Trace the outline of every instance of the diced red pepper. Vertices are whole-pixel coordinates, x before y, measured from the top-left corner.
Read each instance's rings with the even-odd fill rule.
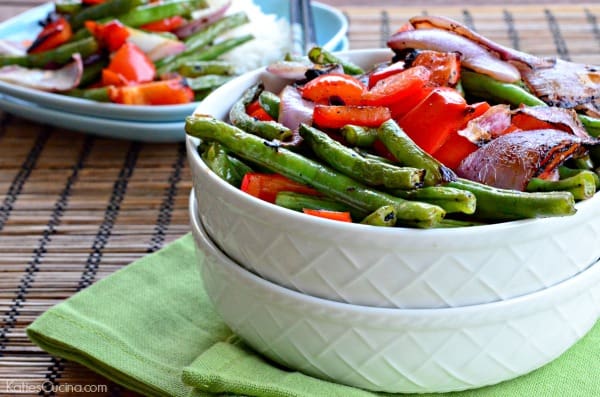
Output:
[[[123,24],[117,20],[111,21],[103,24],[90,20],[85,22],[85,26],[98,41],[111,52],[117,51],[126,41],[129,36],[129,32]]]
[[[142,84],[117,87],[113,86],[109,87],[109,96],[112,102],[130,105],[166,105],[188,103],[194,100],[194,92],[179,78],[157,81]]]
[[[454,87],[460,79],[460,56],[458,53],[450,52],[441,52],[429,50],[419,51],[412,64],[412,67],[421,66],[428,68],[431,72],[430,81],[437,86],[447,86]]]
[[[292,180],[280,174],[269,174],[250,172],[244,175],[240,189],[246,193],[263,200],[274,203],[277,195],[279,192],[286,191],[312,195],[319,195],[318,191],[310,187]]]
[[[523,130],[549,129],[561,129],[561,125],[553,124],[549,122],[539,119],[531,115],[524,113],[517,113],[512,116],[511,121],[513,128]],[[565,131],[569,131],[568,127]]]
[[[82,0],[82,4],[87,5],[95,5],[100,4],[105,2],[107,0]]]
[[[73,35],[71,26],[65,17],[59,17],[59,18],[45,25],[42,30],[26,51],[31,54],[38,53],[53,49],[67,42]]]
[[[390,76],[401,72],[405,70],[405,66],[404,62],[396,62],[385,67],[381,67],[375,70],[369,74],[368,87],[371,88],[379,81]]]
[[[185,23],[185,19],[181,16],[177,15],[175,16],[156,21],[145,24],[140,27],[141,29],[153,32],[171,32],[180,27]]]
[[[153,63],[144,52],[143,52],[134,44],[130,42],[125,42],[113,55],[107,69],[111,72],[120,75],[127,84],[135,84],[153,81],[156,75],[156,70]],[[102,82],[105,85],[115,84],[114,78]]]
[[[458,130],[451,132],[445,143],[437,150],[433,154],[434,157],[445,165],[452,169],[456,169],[462,160],[472,152],[478,149],[478,146],[473,143],[465,137],[458,134]],[[474,119],[484,114],[491,106],[486,102],[480,102],[469,106],[469,112],[465,117],[463,124],[459,129],[464,128],[470,120]]]
[[[316,105],[313,112],[313,122],[318,126],[324,128],[340,128],[346,125],[351,124],[368,127],[377,127],[387,120],[391,118],[390,110],[383,106],[334,106]]]
[[[379,81],[370,89],[363,94],[362,99],[362,104],[370,106],[389,106],[406,100],[416,96],[422,96],[423,90],[430,86],[429,80],[431,73],[425,66],[417,66],[405,70],[399,73],[393,74]]]
[[[348,222],[352,222],[351,216],[350,212],[342,211],[337,211],[317,209],[310,209],[304,208],[303,211],[306,214],[323,218],[337,221]]]
[[[356,105],[360,104],[362,96],[366,89],[363,83],[354,77],[346,74],[331,73],[321,75],[308,82],[304,86],[299,89],[303,98],[319,104],[352,105]]]
[[[431,154],[435,153],[446,141],[452,132],[458,130],[464,123],[465,117],[469,112],[467,104],[465,100],[456,90],[446,87],[437,87],[429,95],[414,108],[398,121],[399,124],[415,143],[425,151]]]
[[[274,121],[274,120],[261,106],[258,100],[257,100],[249,104],[246,108],[246,113],[250,116],[258,120],[263,121]]]

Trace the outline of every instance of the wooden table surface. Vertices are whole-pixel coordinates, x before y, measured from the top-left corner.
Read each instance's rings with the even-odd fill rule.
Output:
[[[131,396],[135,394],[75,363],[48,355],[29,342],[24,331],[27,325],[48,308],[107,275],[188,232],[187,204],[191,181],[182,143],[161,144],[109,139],[50,126],[45,120],[29,121],[0,111],[0,395],[83,395],[72,391],[76,385],[96,385],[100,396]],[[349,40],[351,48],[381,47],[391,31],[411,16],[424,13],[447,15],[461,20],[481,33],[499,42],[541,55],[557,55],[575,61],[600,64],[600,2],[509,0],[472,1],[440,0],[423,1],[397,0],[322,0],[340,8],[350,20]],[[0,1],[0,20],[6,19],[43,2],[35,0]],[[27,393],[32,388],[40,392]]]

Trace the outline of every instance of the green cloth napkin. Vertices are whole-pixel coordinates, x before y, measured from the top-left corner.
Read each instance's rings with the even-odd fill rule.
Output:
[[[203,288],[192,237],[188,234],[155,253],[138,260],[47,311],[28,327],[27,333],[32,341],[51,354],[78,362],[127,388],[148,396],[200,397],[221,394],[266,397],[373,397],[382,395],[321,380],[285,369],[257,355],[233,334],[214,311]],[[434,395],[458,397],[525,396],[585,396],[600,395],[600,321],[584,338],[555,361],[527,375],[493,386],[470,391]]]

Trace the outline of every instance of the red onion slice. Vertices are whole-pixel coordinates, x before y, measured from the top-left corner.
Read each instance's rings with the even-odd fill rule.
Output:
[[[312,121],[314,107],[314,103],[306,100],[302,98],[300,92],[294,87],[289,85],[284,88],[280,94],[280,109],[278,121],[287,127],[294,131],[297,131],[301,123],[307,124],[311,125]]]
[[[55,92],[66,91],[75,88],[79,84],[83,71],[83,63],[79,54],[73,55],[73,61],[56,70],[50,70],[26,68],[18,65],[10,65],[0,68],[0,80],[14,84],[44,91]]]
[[[228,0],[222,4],[215,7],[212,7],[202,11],[200,15],[198,15],[193,19],[184,25],[175,30],[176,36],[181,39],[185,39],[194,33],[202,29],[208,25],[216,21],[222,17],[232,4],[232,0]]]

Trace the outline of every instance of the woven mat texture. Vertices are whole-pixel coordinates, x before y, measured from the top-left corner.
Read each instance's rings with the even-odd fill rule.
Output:
[[[136,395],[76,364],[50,356],[27,341],[24,328],[48,308],[122,267],[188,232],[187,202],[192,183],[183,144],[155,144],[98,138],[45,125],[43,120],[34,123],[0,112],[0,395],[34,396],[39,395],[72,396],[132,396]],[[441,14],[461,20],[482,34],[503,44],[540,55],[557,55],[568,60],[600,65],[600,4],[595,4],[538,5],[401,7],[339,6],[350,21],[349,39],[351,48],[383,47],[388,36],[412,15]],[[0,1],[0,16],[14,15],[40,2]]]

